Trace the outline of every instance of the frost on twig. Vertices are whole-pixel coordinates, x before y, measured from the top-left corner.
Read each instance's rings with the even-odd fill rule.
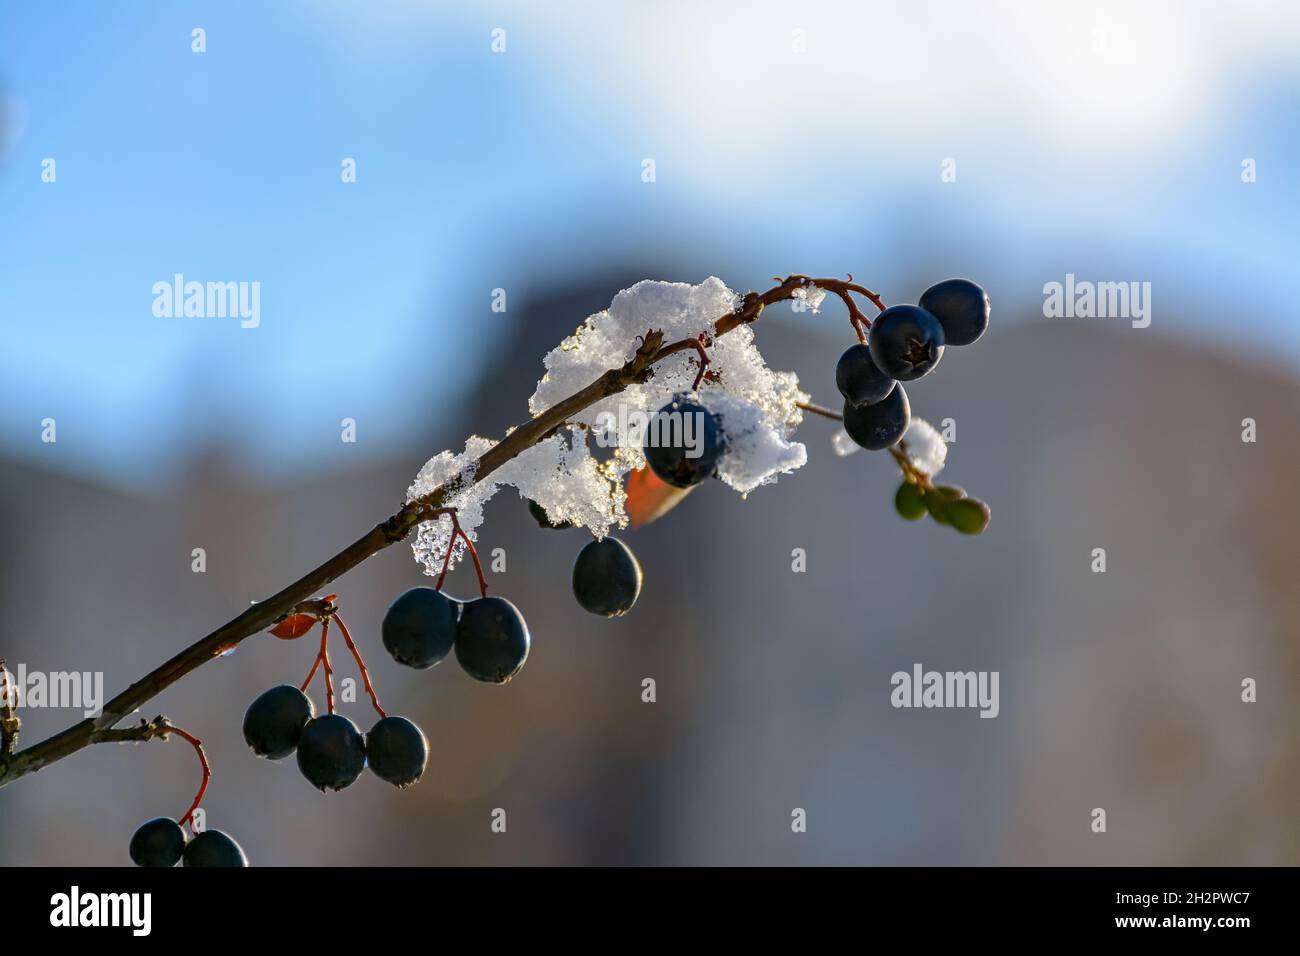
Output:
[[[791,438],[803,415],[797,404],[808,401],[794,373],[770,370],[757,347],[752,329],[742,325],[725,336],[713,337],[714,322],[737,309],[741,297],[714,276],[696,285],[645,280],[617,294],[608,309],[593,315],[543,359],[545,371],[528,403],[534,418],[632,358],[642,338],[651,330],[660,331],[667,342],[702,338],[709,356],[709,376],[693,397],[717,417],[727,448],[717,468],[720,480],[743,495],[801,467],[807,461],[806,448]],[[474,463],[495,444],[487,438],[472,437],[461,454],[443,451],[426,462],[406,496],[412,502],[447,482],[456,483],[443,504],[457,509],[460,526],[475,540],[485,503],[505,484],[541,505],[554,523],[568,522],[587,528],[598,538],[627,523],[623,477],[645,464],[642,446],[647,420],[676,395],[691,391],[700,369],[696,352],[686,349],[657,361],[650,376],[574,414],[567,427],[518,455],[480,482],[474,482]],[[464,555],[463,542],[453,541],[448,520],[432,520],[420,524],[413,548],[426,573],[436,574],[450,545],[453,565]]]

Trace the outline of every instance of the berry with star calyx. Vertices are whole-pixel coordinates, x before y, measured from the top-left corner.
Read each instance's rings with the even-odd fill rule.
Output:
[[[929,373],[941,359],[945,345],[944,329],[935,316],[918,306],[896,305],[884,310],[872,323],[868,333],[868,344],[873,361],[884,375],[900,381],[912,381]]]

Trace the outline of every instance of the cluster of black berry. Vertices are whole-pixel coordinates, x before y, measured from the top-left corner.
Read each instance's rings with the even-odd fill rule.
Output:
[[[916,305],[895,305],[884,310],[870,325],[866,344],[856,344],[844,352],[836,365],[836,384],[844,399],[844,428],[859,446],[871,450],[882,450],[898,443],[910,424],[910,403],[901,382],[917,380],[932,371],[939,363],[946,345],[961,346],[975,342],[987,328],[990,312],[989,298],[981,287],[965,279],[950,279],[928,288]]]
[[[936,367],[946,347],[968,345],[980,338],[989,324],[990,301],[983,288],[966,279],[949,279],[928,288],[915,306],[899,304],[883,310],[869,328],[866,344],[855,344],[843,353],[836,366],[836,384],[845,400],[843,414],[845,432],[860,446],[873,451],[893,447],[903,438],[911,421],[910,404],[902,382],[920,379]],[[895,495],[895,508],[906,520],[917,520],[928,514],[937,522],[967,534],[979,534],[989,522],[989,506],[954,486],[932,486],[926,476],[908,474]]]
[[[129,846],[130,858],[138,865],[144,867],[172,867],[182,860],[185,867],[248,867],[248,860],[239,844],[228,835],[218,830],[204,830],[187,839],[185,831],[180,823],[169,818],[159,817],[148,821],[139,827],[132,837]]]
[[[530,636],[524,617],[511,602],[501,597],[484,596],[463,603],[434,588],[416,587],[404,592],[387,610],[382,625],[382,637],[385,648],[398,663],[418,669],[428,668],[440,662],[454,649],[457,660],[468,675],[483,682],[502,684],[514,677],[524,665],[530,648]]]
[[[402,789],[419,781],[427,763],[427,742],[420,728],[405,717],[384,714],[364,736],[349,718],[332,712],[317,716],[313,701],[299,688],[283,683],[264,692],[253,701],[244,715],[243,730],[245,739],[256,755],[278,761],[296,752],[300,773],[321,792],[338,791],[352,784],[367,767],[379,778]]]

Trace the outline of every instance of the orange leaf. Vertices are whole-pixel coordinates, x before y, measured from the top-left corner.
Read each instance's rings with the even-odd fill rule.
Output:
[[[316,618],[312,615],[299,613],[290,615],[270,630],[270,633],[280,639],[289,640],[295,639],[307,633],[316,622]]]
[[[633,527],[640,527],[660,518],[678,504],[694,488],[677,488],[662,481],[648,467],[644,466],[628,475],[626,484],[627,492],[626,508]]]

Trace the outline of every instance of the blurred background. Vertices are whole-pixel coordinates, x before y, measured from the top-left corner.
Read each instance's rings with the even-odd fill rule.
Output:
[[[701,489],[663,522],[623,534],[647,572],[641,602],[620,621],[591,618],[573,602],[567,577],[583,533],[539,531],[511,489],[493,499],[479,542],[508,556],[489,584],[526,613],[535,643],[525,671],[505,688],[475,684],[450,662],[422,673],[395,666],[377,640],[383,609],[422,576],[402,543],[334,584],[389,709],[416,720],[431,740],[424,780],[401,795],[371,776],[338,795],[313,792],[293,764],[255,760],[239,733],[245,705],[265,687],[305,677],[313,648],[262,636],[190,676],[147,706],[204,737],[216,773],[204,808],[260,864],[1279,864],[1300,862],[1300,589],[1296,588],[1300,331],[1294,291],[1300,205],[1300,11],[1292,3],[318,3],[5,4],[0,24],[0,657],[39,671],[103,671],[107,695],[341,548],[391,512],[428,456],[522,421],[545,351],[634,280],[723,278],[735,290],[766,289],[776,273],[852,274],[891,302],[911,301],[939,278],[968,275],[990,290],[993,328],[910,391],[915,414],[958,423],[944,478],[991,502],[994,521],[979,539],[893,515],[896,469],[885,455],[833,456],[829,421],[805,421],[809,466],[744,500],[720,486]],[[0,863],[122,865],[136,824],[186,807],[198,780],[192,752],[177,743],[92,748],[0,791]],[[814,400],[833,403],[833,363],[852,337],[837,302],[815,315],[773,307],[755,329],[770,365],[795,369]],[[1001,712],[893,710],[889,675],[919,662],[929,669],[1000,671]],[[152,285],[178,273],[199,281],[260,281],[261,322],[154,316]],[[1151,283],[1152,321],[1044,318],[1043,285],[1078,279]],[[23,709],[27,746],[81,718],[74,710]],[[1107,809],[1107,833],[1090,832],[1092,808]],[[791,549],[806,549],[808,573],[791,573]],[[1241,702],[1242,679],[1258,680],[1258,703]],[[449,589],[468,594],[473,573],[459,569]],[[207,573],[190,571],[194,547],[207,550]],[[791,833],[794,807],[807,810],[807,833]],[[493,809],[507,810],[507,833],[490,831]],[[360,702],[343,709],[365,728],[372,720]],[[1257,421],[1258,442],[1242,443],[1242,419]],[[643,678],[657,681],[657,703],[641,702]],[[1107,573],[1090,571],[1096,547],[1107,549]]]

